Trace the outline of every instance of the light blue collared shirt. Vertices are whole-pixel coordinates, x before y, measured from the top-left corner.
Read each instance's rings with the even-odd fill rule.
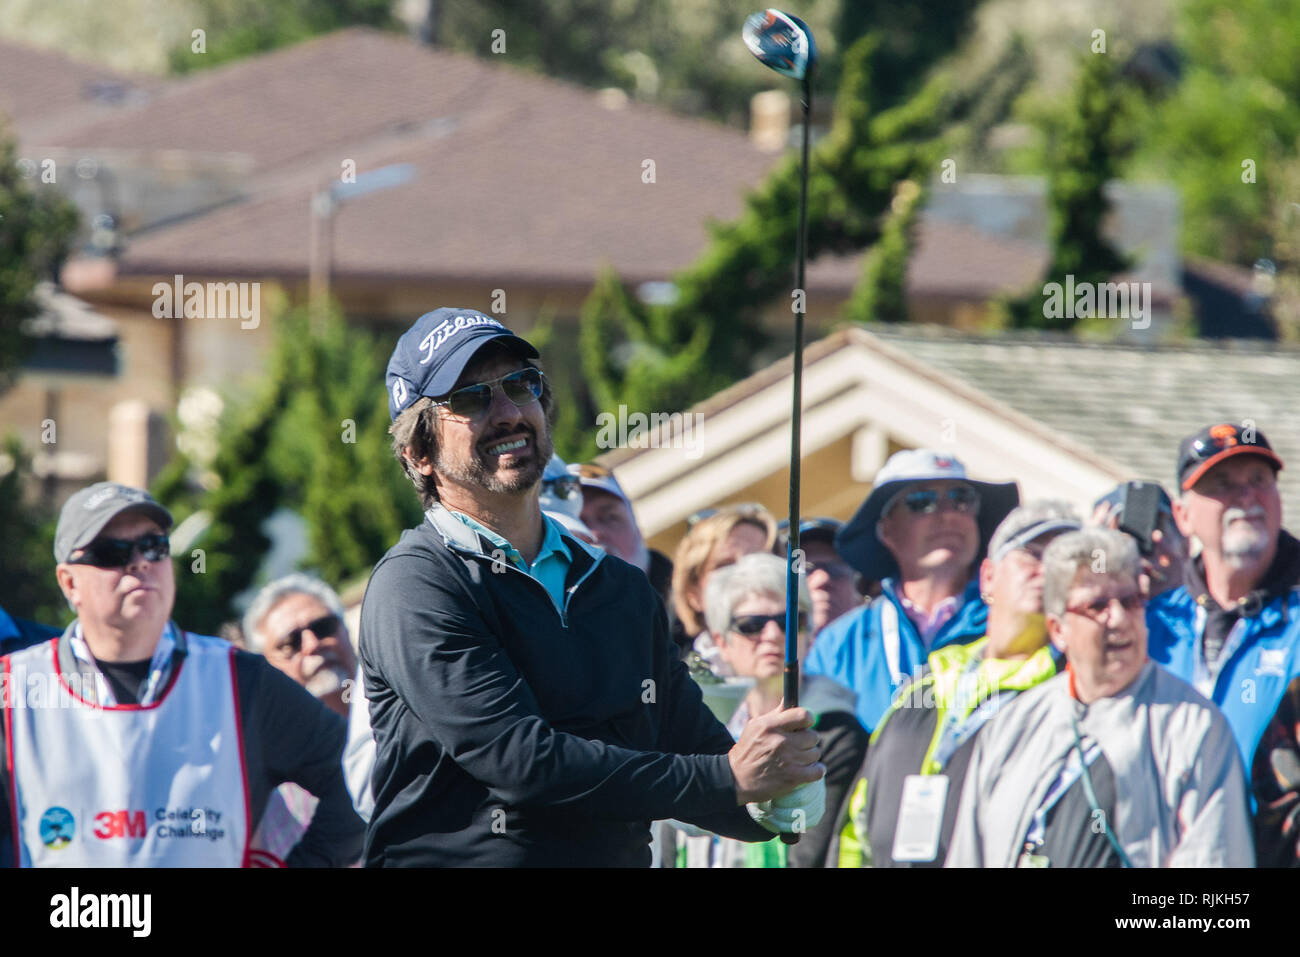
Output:
[[[447,511],[473,530],[482,535],[503,552],[506,560],[540,582],[546,590],[557,610],[562,613],[566,578],[573,558],[561,536],[561,528],[555,521],[543,514],[545,536],[536,559],[529,565],[520,553],[502,536],[461,512],[448,509]]]

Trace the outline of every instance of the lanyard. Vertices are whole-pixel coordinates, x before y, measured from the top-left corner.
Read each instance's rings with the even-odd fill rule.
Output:
[[[1066,762],[1033,816],[1025,841],[1027,847],[1038,847],[1043,844],[1045,837],[1046,817],[1050,811],[1072,785],[1086,770],[1086,766],[1094,761],[1101,753],[1100,743],[1091,740],[1085,749],[1079,741],[1076,724],[1075,731],[1075,745],[1067,753]]]
[[[172,622],[167,622],[150,662],[149,676],[138,703],[141,707],[151,704],[164,678],[170,670],[171,660],[177,645]],[[75,659],[93,667],[96,683],[96,700],[103,707],[113,707],[118,703],[108,683],[83,638],[80,622],[76,621],[69,637],[69,645]]]
[[[945,714],[943,727],[940,731],[932,758],[943,770],[954,753],[1000,710],[1003,704],[1010,700],[1011,696],[999,694],[995,688],[989,697],[972,708],[978,697],[981,683],[980,670],[985,657],[981,653],[968,662],[957,679],[953,705]]]
[[[1240,615],[1225,638],[1224,643],[1213,667],[1207,662],[1205,654],[1205,629],[1208,617],[1206,607],[1196,604],[1194,624],[1196,637],[1193,667],[1193,685],[1199,693],[1213,701],[1218,679],[1224,667],[1242,644],[1245,636],[1246,618]]]
[[[1074,782],[1082,778],[1086,797],[1094,814],[1100,814],[1105,836],[1118,857],[1122,867],[1129,868],[1133,866],[1118,840],[1110,824],[1109,817],[1100,807],[1088,767],[1103,753],[1099,742],[1091,739],[1085,748],[1076,719],[1072,713],[1071,720],[1074,742],[1062,771],[1045,796],[1041,805],[1035,812],[1025,840],[1026,851],[1041,847],[1045,839],[1046,816]]]
[[[1118,856],[1122,867],[1131,868],[1132,864],[1119,842],[1110,825],[1109,818],[1099,805],[1087,766],[1092,761],[1085,761],[1082,773],[1084,788],[1091,808],[1094,814],[1099,814],[1102,821],[1105,835],[1112,848]],[[1084,753],[1076,718],[1071,716],[1075,747],[1079,753]],[[1100,747],[1098,743],[1096,752],[1100,753]]]
[[[884,643],[887,662],[891,678],[891,690],[895,690],[901,686],[905,678],[900,668],[901,644],[899,613],[896,605],[886,597],[883,601],[881,613],[882,638]]]

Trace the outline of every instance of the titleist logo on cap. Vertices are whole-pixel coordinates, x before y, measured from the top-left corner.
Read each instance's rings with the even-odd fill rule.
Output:
[[[425,353],[425,357],[420,361],[421,365],[427,364],[433,358],[433,354],[454,334],[468,328],[487,325],[506,331],[500,322],[485,316],[477,315],[461,316],[450,319],[446,319],[433,328],[419,344],[419,350]]]

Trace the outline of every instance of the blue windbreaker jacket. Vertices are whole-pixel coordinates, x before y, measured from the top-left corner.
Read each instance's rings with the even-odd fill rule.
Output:
[[[1154,598],[1147,609],[1148,649],[1150,657],[1213,701],[1226,714],[1248,773],[1264,730],[1279,706],[1288,683],[1300,673],[1300,586],[1270,600],[1256,616],[1242,616],[1231,630],[1221,653],[1222,668],[1212,681],[1202,653],[1205,613],[1184,585]]]

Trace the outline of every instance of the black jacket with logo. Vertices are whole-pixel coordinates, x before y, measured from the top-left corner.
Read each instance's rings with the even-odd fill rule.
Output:
[[[507,562],[492,560],[493,546],[437,504],[419,527],[405,532],[372,573],[362,607],[360,654],[377,752],[372,781],[376,801],[364,852],[368,866],[649,866],[650,821],[674,817],[738,840],[759,841],[772,838],[736,802],[735,785],[726,754],[734,741],[708,709],[671,642],[657,595],[641,570],[564,535],[571,558],[561,612],[540,582]]]

